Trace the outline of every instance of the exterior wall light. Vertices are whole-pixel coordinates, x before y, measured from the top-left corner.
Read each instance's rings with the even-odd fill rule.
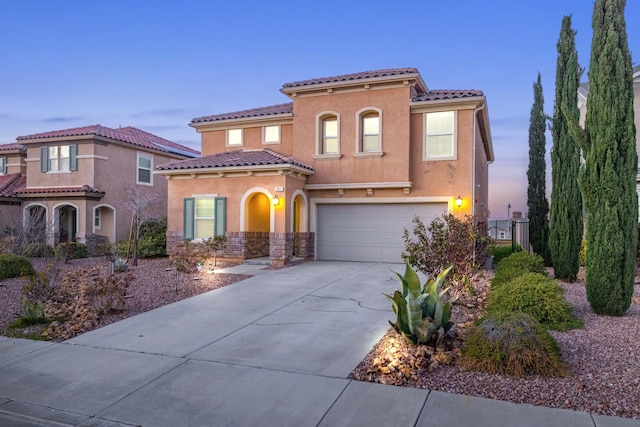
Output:
[[[455,199],[455,203],[457,207],[461,207],[463,203],[463,200],[460,195]]]
[[[271,200],[271,201],[274,206],[278,206],[280,201],[278,196],[276,195],[274,195]]]

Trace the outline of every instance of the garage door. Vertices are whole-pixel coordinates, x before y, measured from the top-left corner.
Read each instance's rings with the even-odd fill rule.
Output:
[[[321,260],[332,260],[378,262],[386,262],[397,263],[402,262],[401,254],[404,249],[403,232],[405,228],[412,230],[412,221],[415,216],[420,216],[425,224],[429,224],[433,219],[447,211],[447,203],[416,203],[412,204],[317,204],[317,227],[316,231],[317,249],[317,258]]]

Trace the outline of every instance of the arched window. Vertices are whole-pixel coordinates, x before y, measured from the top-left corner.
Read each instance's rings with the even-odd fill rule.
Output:
[[[378,112],[366,112],[360,116],[360,131],[359,152],[381,152],[381,129],[380,116]]]
[[[338,113],[331,111],[327,111],[317,115],[317,140],[316,155],[320,158],[340,158],[340,118]]]

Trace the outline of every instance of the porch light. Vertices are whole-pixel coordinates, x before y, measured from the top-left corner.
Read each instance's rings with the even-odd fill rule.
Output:
[[[278,196],[276,195],[274,195],[271,200],[273,205],[276,206],[280,205],[279,204],[279,200],[280,201]]]
[[[455,203],[457,207],[461,207],[463,203],[463,200],[460,195],[455,199]]]

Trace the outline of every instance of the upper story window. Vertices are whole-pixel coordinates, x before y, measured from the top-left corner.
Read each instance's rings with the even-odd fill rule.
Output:
[[[322,154],[335,154],[339,153],[338,144],[338,122],[337,117],[333,116],[325,117],[322,121]]]
[[[382,142],[381,121],[382,111],[376,108],[368,108],[360,111],[356,114],[357,130],[357,140],[356,157],[376,157],[382,155]]]
[[[454,111],[425,113],[425,131],[424,154],[424,160],[455,160],[457,155],[456,142],[456,115]]]
[[[0,157],[0,175],[3,175],[7,173],[7,157]]]
[[[153,157],[151,154],[143,153],[138,152],[137,157],[137,184],[148,185],[153,185],[152,181]]]
[[[280,125],[275,125],[273,126],[265,126],[263,129],[263,144],[280,144]]]
[[[65,172],[77,170],[77,145],[67,145],[55,146],[41,147],[41,172]]]
[[[243,144],[243,130],[241,129],[230,129],[228,130],[227,131],[227,146],[242,146]]]

